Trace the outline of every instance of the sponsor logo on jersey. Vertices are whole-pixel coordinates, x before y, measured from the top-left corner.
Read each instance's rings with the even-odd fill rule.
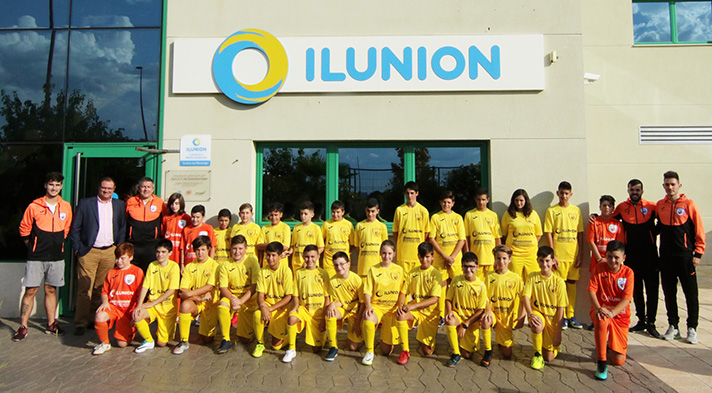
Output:
[[[150,211],[152,212],[156,212],[157,211],[157,207],[155,205],[151,205],[150,207]]]
[[[124,279],[125,284],[130,285],[131,285],[135,282],[136,278],[135,275],[131,274],[129,274],[125,276]]]
[[[627,279],[625,278],[618,278],[617,281],[617,287],[618,285],[619,289],[624,290],[625,288],[626,282],[627,284]]]
[[[683,208],[677,208],[676,210],[676,214],[679,216],[681,216],[685,214],[685,209]]]
[[[181,228],[185,228],[187,224],[187,221],[183,219],[182,219],[178,221],[178,227]]]
[[[649,209],[645,207],[642,207],[640,210],[640,211],[643,215],[647,215],[649,211]]]
[[[614,224],[609,224],[608,229],[608,231],[614,234],[617,233],[618,229],[618,226]]]

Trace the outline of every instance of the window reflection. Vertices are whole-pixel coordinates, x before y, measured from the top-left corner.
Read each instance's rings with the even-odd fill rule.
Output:
[[[634,42],[672,42],[670,26],[669,4],[665,2],[663,3],[633,3]]]
[[[85,0],[72,0],[72,27],[157,27],[161,25],[162,0],[115,0],[107,1]],[[137,3],[141,5],[137,7]]]
[[[697,1],[695,2],[678,2],[676,5],[676,18],[678,33],[678,42],[705,42],[712,41],[712,9],[710,1]]]
[[[456,202],[453,210],[462,215],[475,205],[473,201],[475,189],[482,185],[481,151],[478,147],[432,147],[416,149],[416,180],[420,189],[419,200],[432,214],[440,211],[439,200],[440,194],[445,190],[450,190],[455,194]]]
[[[402,171],[400,171],[402,158],[397,149],[393,148],[340,148],[339,153],[339,198],[346,204],[347,214],[356,222],[366,219],[365,212],[366,199],[373,197],[380,201],[380,216],[387,221],[392,221],[395,208],[402,203],[402,194],[400,187],[402,183],[397,181],[396,172],[400,172],[400,177],[402,181]]]

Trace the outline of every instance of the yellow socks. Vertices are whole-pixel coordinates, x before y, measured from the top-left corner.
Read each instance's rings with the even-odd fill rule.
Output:
[[[568,283],[567,281],[566,286],[567,290],[568,304],[565,310],[565,318],[569,319],[574,317],[574,310],[575,310],[577,290],[576,283]]]
[[[288,338],[288,349],[293,350],[297,349],[296,348],[296,344],[297,328],[296,324],[294,325],[289,325],[287,326]]]
[[[532,332],[532,344],[536,354],[537,353],[542,354],[543,338],[543,333],[536,334]]]
[[[154,341],[152,336],[150,332],[149,326],[146,320],[142,320],[135,323],[135,326],[138,332],[143,338],[145,341],[152,342]]]
[[[491,328],[489,329],[481,329],[482,337],[484,342],[485,350],[487,351],[491,351],[492,349],[492,330]]]
[[[442,289],[441,296],[439,297],[438,304],[439,309],[441,318],[444,318],[445,314],[445,303],[447,292],[447,286],[443,286]]]
[[[396,322],[402,345],[402,350],[405,351],[410,351],[409,347],[408,332],[409,329],[407,321],[400,321],[400,320]]]
[[[224,340],[230,341],[231,316],[230,308],[222,306],[218,306],[218,320],[222,334]]]
[[[260,344],[264,344],[264,325],[261,319],[261,310],[258,310],[253,313],[253,318],[254,332],[256,341]]]
[[[452,354],[460,355],[459,340],[457,334],[457,326],[446,325],[445,328],[449,343],[452,349]]]
[[[337,337],[337,319],[335,318],[325,317],[326,325],[326,329],[331,348],[332,347],[338,348]]]
[[[192,315],[189,313],[179,313],[179,329],[181,340],[182,341],[188,342],[190,333],[190,325],[193,319]]]
[[[374,353],[375,334],[376,326],[374,322],[368,320],[364,320],[362,326],[364,335],[364,339],[367,353],[368,352]]]

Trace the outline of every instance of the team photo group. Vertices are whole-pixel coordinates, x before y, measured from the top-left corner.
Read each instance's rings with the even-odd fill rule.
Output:
[[[182,355],[193,345],[213,345],[216,354],[227,354],[236,344],[244,347],[255,357],[262,357],[268,343],[286,364],[297,358],[298,336],[316,354],[326,349],[324,361],[336,361],[340,350],[362,351],[361,364],[371,366],[377,353],[387,355],[399,348],[398,364],[407,365],[413,351],[425,357],[434,353],[438,330],[444,330],[450,349],[447,366],[455,367],[464,357],[488,368],[493,357],[512,358],[515,329],[527,328],[532,340],[531,368],[541,369],[558,357],[564,329],[584,329],[574,313],[581,268],[591,272],[585,295],[578,299],[589,302],[596,351],[595,378],[606,380],[609,365],[622,365],[626,358],[629,332],[645,332],[653,337],[668,340],[681,339],[677,299],[678,281],[687,300],[686,342],[696,345],[699,307],[696,269],[705,250],[705,234],[698,206],[681,192],[680,175],[672,171],[663,173],[664,197],[655,203],[643,199],[643,182],[634,178],[627,183],[628,199],[617,205],[612,195],[600,196],[598,213],[585,217],[571,201],[574,187],[564,180],[556,188],[557,203],[540,219],[524,189],[516,189],[502,217],[489,209],[489,191],[480,187],[470,197],[476,206],[463,216],[453,211],[456,196],[447,190],[439,198],[441,211],[431,213],[418,202],[419,184],[408,181],[403,188],[405,202],[395,210],[391,235],[381,216],[378,198],[366,199],[364,221],[349,221],[345,204],[338,200],[331,203],[331,218],[317,226],[314,205],[306,200],[299,205],[300,222],[292,228],[283,221],[284,205],[272,202],[265,210],[268,225],[255,224],[252,204],[239,205],[239,222],[233,225],[230,209],[219,209],[216,228],[206,223],[206,207],[196,204],[187,213],[184,197],[174,192],[166,202],[154,194],[154,181],[146,176],[138,181],[137,195],[120,200],[115,193],[115,181],[107,176],[99,182],[97,196],[81,199],[75,207],[60,197],[64,178],[60,172],[46,174],[44,195],[27,206],[19,230],[28,250],[21,303],[21,321],[12,341],[24,341],[37,290],[43,285],[47,323],[45,334],[65,335],[56,318],[58,288],[65,285],[65,246],[77,255],[77,292],[73,334],[81,337],[93,329],[100,342],[91,353],[100,356],[114,347],[125,348],[133,343],[136,354],[168,346],[173,354]],[[668,322],[663,334],[656,329],[659,286],[663,291]],[[417,350],[412,349],[408,331],[416,329]],[[630,302],[634,302],[637,322],[632,324]],[[198,338],[190,336],[193,325],[198,325]]]

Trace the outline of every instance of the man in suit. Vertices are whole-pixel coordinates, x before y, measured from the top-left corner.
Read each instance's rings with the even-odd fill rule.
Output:
[[[126,234],[126,224],[125,205],[123,201],[112,198],[115,188],[115,182],[109,176],[101,179],[97,197],[91,197],[80,200],[76,208],[75,219],[72,225],[70,235],[72,242],[72,246],[78,257],[78,290],[74,323],[76,335],[83,335],[101,302],[101,291],[107,273],[113,268],[115,263],[114,250],[116,245],[124,242]]]

